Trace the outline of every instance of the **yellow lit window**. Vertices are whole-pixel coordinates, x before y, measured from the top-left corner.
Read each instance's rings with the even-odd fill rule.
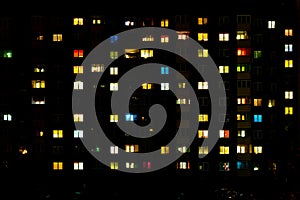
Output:
[[[53,41],[58,42],[62,41],[62,34],[53,34]]]
[[[161,154],[169,154],[170,152],[169,146],[162,146],[161,149]]]
[[[142,89],[152,89],[152,84],[150,83],[143,83],[142,85]]]
[[[148,35],[144,37],[143,36],[142,41],[147,42],[153,42],[154,41],[154,37],[152,35]]]
[[[99,24],[97,25],[101,24],[101,20],[99,19],[93,19],[92,22],[94,24]]]
[[[293,99],[293,91],[285,91],[285,99]]]
[[[285,115],[293,115],[293,107],[285,107]]]
[[[76,74],[82,74],[83,72],[83,66],[73,66],[73,73]]]
[[[204,17],[199,17],[198,20],[198,25],[203,25],[207,24],[208,20],[208,18]]]
[[[180,31],[176,32],[178,33],[178,40],[185,40],[189,38],[189,36],[190,32],[188,31]]]
[[[229,41],[229,33],[219,33],[219,41]]]
[[[83,18],[74,18],[73,21],[73,25],[83,25]]]
[[[114,114],[110,115],[110,122],[118,122],[118,115]]]
[[[198,117],[198,121],[201,122],[208,122],[208,114],[199,114]]]
[[[248,39],[248,36],[247,31],[237,31],[236,39],[239,40]]]
[[[285,29],[285,36],[293,36],[293,29]]]
[[[198,41],[208,41],[208,33],[198,33]]]
[[[208,57],[208,50],[206,49],[198,49],[198,57]]]
[[[142,50],[141,51],[141,57],[144,58],[153,57],[153,50],[151,49],[144,49]]]
[[[53,138],[63,138],[63,130],[53,130]]]
[[[285,68],[292,68],[293,66],[293,60],[285,60]]]
[[[176,169],[190,169],[190,162],[180,162],[178,163],[177,161],[176,165]]]
[[[254,106],[262,106],[262,99],[257,99],[255,98],[253,102],[254,104]]]
[[[113,59],[117,59],[118,57],[118,52],[116,51],[111,51],[110,54],[110,58]]]
[[[111,162],[110,165],[110,169],[114,170],[118,170],[118,162]]]
[[[208,146],[199,146],[198,150],[198,154],[201,155],[207,155],[208,153]]]
[[[220,149],[219,154],[229,154],[229,146],[220,146]]]
[[[208,138],[208,130],[198,130],[198,138]]]
[[[169,20],[167,19],[162,19],[161,22],[161,27],[168,27],[169,25]]]
[[[73,116],[74,122],[83,122],[83,114],[74,114]]]
[[[53,170],[63,170],[63,162],[53,162]]]
[[[219,66],[219,73],[229,73],[229,66]]]
[[[245,114],[237,114],[237,120],[240,121],[244,121],[246,118]]]
[[[32,80],[32,88],[45,88],[45,80]]]
[[[270,107],[270,108],[275,106],[275,99],[269,99],[268,102],[268,107]]]
[[[259,154],[262,153],[262,146],[254,146],[254,152],[255,154]]]
[[[139,146],[137,145],[125,145],[125,152],[138,152],[139,150]]]
[[[176,104],[186,104],[186,103],[190,104],[190,99],[187,100],[186,98],[179,98],[176,100]]]
[[[178,83],[178,88],[182,89],[186,88],[186,83],[182,82],[180,83]]]

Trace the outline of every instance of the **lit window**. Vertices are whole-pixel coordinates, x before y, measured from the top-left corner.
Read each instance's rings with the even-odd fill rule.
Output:
[[[293,91],[285,91],[285,99],[293,99]]]
[[[285,115],[293,115],[293,107],[285,107]]]
[[[176,168],[179,169],[190,169],[190,162],[180,162],[178,163],[177,161]]]
[[[262,99],[257,99],[255,98],[253,102],[254,104],[254,106],[262,106]]]
[[[169,90],[169,83],[161,83],[161,90]]]
[[[92,24],[99,24],[97,25],[101,24],[101,19],[93,19],[92,22]]]
[[[31,100],[32,104],[45,104],[45,96],[35,96],[37,97],[32,97],[32,102]]]
[[[239,105],[250,104],[251,102],[251,98],[245,97],[239,97],[241,98],[237,98],[237,104]]]
[[[154,41],[154,37],[152,35],[148,35],[142,38],[143,43],[144,42],[153,42]]]
[[[73,116],[74,122],[83,122],[83,114],[74,114]]]
[[[73,73],[76,74],[82,74],[83,72],[83,66],[73,66]]]
[[[1,51],[0,49],[0,57],[5,58],[12,58],[12,50],[3,50]]]
[[[125,121],[136,121],[137,117],[137,115],[136,114],[132,114],[128,113],[129,114],[125,114]]]
[[[74,138],[83,138],[83,130],[74,130]]]
[[[208,82],[198,82],[198,88],[199,90],[208,89]]]
[[[83,82],[81,81],[75,81],[73,84],[73,89],[76,90],[83,90]]]
[[[208,130],[198,130],[198,138],[208,138]]]
[[[83,18],[74,18],[73,21],[73,25],[83,25]]]
[[[140,146],[136,145],[130,144],[132,145],[125,145],[125,152],[138,152],[139,151],[139,147]]]
[[[229,41],[229,33],[219,33],[219,41]]]
[[[242,154],[246,153],[246,145],[237,145],[237,153]]]
[[[134,26],[135,24],[135,22],[130,20],[126,20],[125,22],[125,26]]]
[[[74,162],[74,170],[83,170],[83,162]]]
[[[176,104],[186,104],[188,101],[188,104],[190,104],[190,100],[189,98],[187,102],[187,99],[185,98],[179,98],[176,100]]]
[[[208,41],[208,33],[198,33],[198,41]]]
[[[45,88],[45,80],[32,80],[32,88]]]
[[[237,31],[236,39],[239,40],[248,39],[248,36],[247,31]]]
[[[12,121],[12,115],[10,114],[4,114],[3,116],[3,120],[6,121]]]
[[[262,152],[262,146],[254,146],[254,153],[257,154],[261,154]]]
[[[202,162],[200,163],[199,164],[199,171],[208,171],[209,165],[209,163],[207,162]]]
[[[285,60],[285,68],[292,68],[293,66],[293,60]]]
[[[169,154],[170,152],[170,150],[169,146],[161,146],[161,154]]]
[[[275,29],[275,21],[268,21],[268,29]]]
[[[246,119],[246,114],[237,114],[237,121],[245,121]]]
[[[167,35],[161,35],[161,43],[168,43],[169,41],[169,36]]]
[[[187,31],[179,31],[177,32],[178,34],[178,40],[185,40],[189,38],[189,32]]]
[[[176,149],[181,153],[185,153],[190,152],[190,149],[188,147],[184,146],[180,146]]]
[[[119,150],[118,146],[110,146],[110,153],[113,154],[118,154],[118,148]]]
[[[53,162],[53,170],[63,170],[63,162]]]
[[[58,42],[62,41],[62,34],[53,34],[53,41]]]
[[[285,29],[285,36],[293,36],[293,29]]]
[[[125,165],[126,169],[127,168],[133,169],[137,167],[137,165],[133,162],[126,162]]]
[[[219,171],[230,171],[229,162],[220,162],[219,165]]]
[[[269,99],[268,102],[268,107],[270,108],[275,106],[275,101],[276,103],[275,99]]]
[[[237,72],[250,72],[251,70],[251,65],[249,64],[237,64]]]
[[[118,91],[118,83],[110,83],[110,91]]]
[[[182,82],[183,83],[178,83],[178,88],[183,89],[186,87],[186,83]]]
[[[198,57],[208,57],[208,49],[198,49]]]
[[[112,35],[114,36],[110,36],[110,42],[112,43],[116,43],[114,42],[118,41],[118,36],[116,35]]]
[[[83,56],[84,51],[82,50],[73,50],[73,54],[74,58],[80,57],[84,57]]]
[[[293,45],[291,44],[285,44],[285,52],[292,52],[293,50]]]
[[[113,59],[117,59],[118,57],[118,52],[116,51],[110,51],[110,58]]]
[[[198,121],[201,122],[208,122],[208,114],[199,114],[198,117]]]
[[[246,137],[246,130],[238,130],[238,134],[237,132],[238,137]]]
[[[118,122],[118,115],[114,114],[110,115],[110,122]]]
[[[45,66],[43,65],[37,65],[37,67],[35,67],[34,66],[33,71],[37,73],[41,73],[45,72]]]
[[[169,67],[161,67],[161,73],[162,75],[169,74]]]
[[[220,149],[219,154],[229,154],[229,146],[220,146]]]
[[[63,138],[63,130],[53,130],[53,138]]]
[[[44,40],[44,36],[41,34],[39,35],[37,35],[36,38],[37,41],[43,41]]]
[[[262,115],[261,114],[257,115],[259,114],[255,114],[254,117],[254,122],[262,122]]]
[[[104,64],[92,64],[91,67],[91,72],[104,72],[105,69]]]
[[[249,169],[249,163],[246,161],[237,161],[237,169]]]
[[[207,24],[208,20],[208,18],[204,17],[199,17],[198,20],[198,25],[203,25]]]
[[[144,49],[142,50],[141,51],[141,57],[144,58],[153,57],[153,50],[151,49]]]
[[[118,170],[118,162],[110,162],[110,169],[114,170]]]
[[[249,48],[238,48],[237,51],[237,56],[249,56],[251,52],[251,49]]]
[[[219,137],[222,138],[229,138],[229,130],[219,130]]]
[[[110,67],[110,75],[118,75],[118,67]]]
[[[161,22],[161,27],[168,27],[169,25],[169,20],[167,19],[162,19]]]
[[[255,50],[253,53],[254,58],[257,59],[262,57],[262,51],[259,50]]]
[[[142,89],[152,89],[152,84],[150,83],[143,83],[142,85]]]
[[[201,155],[207,155],[208,153],[208,146],[199,146],[198,150],[198,154]]]
[[[219,66],[219,73],[229,73],[229,66]]]
[[[150,169],[151,169],[151,162],[149,161],[144,161],[142,164],[143,168]]]

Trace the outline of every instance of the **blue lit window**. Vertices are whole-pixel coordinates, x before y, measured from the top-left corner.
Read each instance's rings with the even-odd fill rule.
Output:
[[[161,67],[161,74],[169,74],[169,67]]]
[[[237,169],[248,169],[249,165],[248,167],[248,162],[246,161],[237,161]]]
[[[118,39],[118,36],[116,35],[114,35],[110,37],[110,41],[111,43],[115,43]]]
[[[262,115],[254,115],[254,122],[262,122]]]
[[[128,113],[128,114],[125,115],[125,120],[128,121],[136,121],[137,117],[137,115]]]

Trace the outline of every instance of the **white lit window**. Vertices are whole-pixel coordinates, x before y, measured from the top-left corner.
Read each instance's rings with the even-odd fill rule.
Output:
[[[118,91],[118,83],[110,83],[110,91]]]
[[[177,32],[178,34],[178,40],[185,40],[189,38],[189,32],[187,31],[179,31]]]
[[[188,162],[181,162],[177,163],[177,169],[190,169],[190,163]]]
[[[83,162],[74,162],[74,170],[83,170]]]
[[[161,35],[161,43],[168,43],[169,41],[169,36],[167,35]]]
[[[169,90],[169,83],[161,83],[161,90]]]
[[[198,138],[208,138],[208,130],[198,130]]]
[[[92,64],[91,67],[91,72],[104,72],[105,69],[104,64]]]
[[[75,114],[73,115],[74,121],[75,122],[83,122],[83,114]]]
[[[113,154],[118,154],[118,146],[110,146],[110,153]]]
[[[110,67],[110,75],[118,75],[118,67]]]
[[[133,162],[126,162],[125,165],[126,169],[127,168],[133,169],[137,167],[137,165]]]
[[[139,146],[137,145],[132,145],[134,144],[130,145],[125,145],[125,152],[138,152],[139,150]]]
[[[268,21],[268,29],[274,29],[275,27],[275,21]]]
[[[83,138],[83,130],[74,130],[74,138]]]
[[[6,121],[12,121],[12,115],[10,114],[4,114],[3,116],[3,120]]]
[[[241,153],[242,154],[246,153],[246,146],[244,145],[237,145],[237,153]]]
[[[134,26],[135,24],[135,22],[130,20],[126,20],[125,22],[125,26]]]
[[[229,33],[219,33],[219,41],[229,41]]]
[[[76,90],[83,90],[83,82],[81,81],[76,81],[75,80],[73,89]]]
[[[219,66],[219,73],[229,73],[229,66]]]
[[[293,50],[293,45],[291,44],[285,44],[285,52],[292,52]]]
[[[208,89],[208,82],[198,82],[198,89],[200,90],[204,89]]]
[[[293,99],[293,91],[285,91],[285,99]]]

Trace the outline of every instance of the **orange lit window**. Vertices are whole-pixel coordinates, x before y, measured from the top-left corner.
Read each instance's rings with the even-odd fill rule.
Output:
[[[205,16],[204,18],[199,17],[198,20],[198,25],[203,25],[207,24],[208,20]]]
[[[285,36],[293,36],[293,29],[285,29]]]
[[[74,53],[74,57],[83,57],[83,50],[75,50],[73,51]]]
[[[53,162],[53,170],[62,170],[63,168],[63,162]]]
[[[220,130],[219,133],[219,137],[222,138],[229,138],[229,130]]]
[[[237,51],[237,56],[249,56],[251,51],[250,48],[238,48]]]

